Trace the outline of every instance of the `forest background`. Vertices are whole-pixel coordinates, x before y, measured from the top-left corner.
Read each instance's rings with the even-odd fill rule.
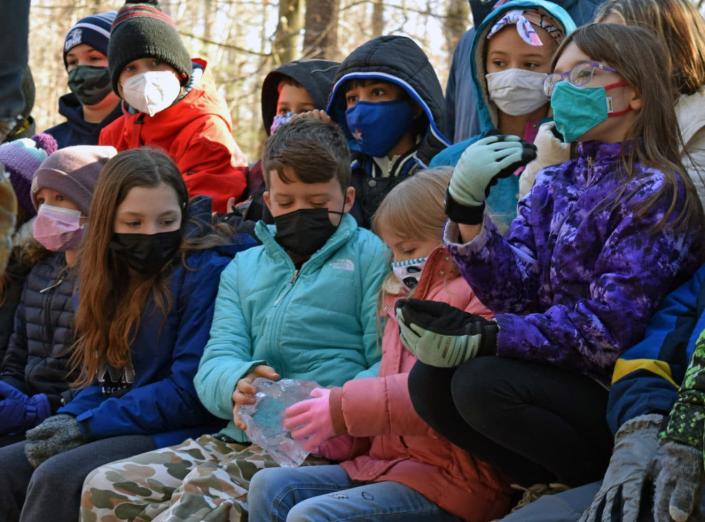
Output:
[[[265,136],[261,121],[260,88],[265,75],[279,65],[298,58],[326,58],[340,61],[363,42],[382,34],[399,34],[411,37],[424,49],[445,88],[453,52],[460,37],[472,24],[467,0],[163,0],[159,5],[173,17],[190,55],[208,60],[207,76],[227,102],[234,124],[233,133],[242,150],[252,162],[259,157]],[[108,10],[116,10],[123,4],[122,0],[32,0],[30,22],[30,62],[37,93],[33,114],[39,131],[63,121],[58,112],[58,98],[67,92],[67,76],[62,59],[62,48],[66,33],[77,20],[90,14]],[[705,0],[693,0],[701,7]]]

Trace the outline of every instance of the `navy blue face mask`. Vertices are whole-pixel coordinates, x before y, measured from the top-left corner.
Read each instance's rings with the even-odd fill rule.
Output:
[[[397,144],[405,133],[409,131],[413,118],[412,108],[409,102],[401,100],[382,102],[369,102],[361,101],[346,111],[346,119],[349,131],[363,153],[375,157],[383,157]]]

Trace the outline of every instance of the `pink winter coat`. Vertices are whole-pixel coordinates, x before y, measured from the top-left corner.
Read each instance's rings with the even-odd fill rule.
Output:
[[[383,311],[387,320],[383,338],[380,377],[349,381],[341,388],[334,388],[331,393],[331,410],[336,431],[356,437],[371,437],[371,446],[365,454],[340,464],[352,480],[367,482],[394,481],[405,485],[419,492],[445,510],[467,521],[488,521],[506,514],[509,504],[506,485],[490,465],[474,458],[465,451],[453,445],[431,429],[415,412],[410,399],[407,382],[409,373],[417,359],[401,344],[394,312],[394,303],[400,296],[392,296],[383,303]],[[414,292],[414,298],[442,301],[469,312],[489,317],[491,313],[479,300],[459,274],[446,249],[441,247],[432,253],[424,268],[420,282]]]

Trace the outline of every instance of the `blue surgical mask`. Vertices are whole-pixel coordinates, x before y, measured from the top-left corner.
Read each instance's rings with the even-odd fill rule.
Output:
[[[565,143],[573,143],[592,129],[611,117],[623,115],[632,110],[629,106],[626,110],[616,112],[612,111],[612,98],[607,96],[606,92],[611,89],[626,86],[626,82],[619,82],[600,87],[577,87],[566,81],[561,81],[556,84],[551,97],[551,106],[557,130],[563,135]]]
[[[413,112],[410,104],[403,100],[382,102],[359,102],[353,107],[346,110],[346,121],[350,132],[362,152],[372,157],[383,157],[397,144],[405,133],[409,131],[413,118]]]
[[[426,264],[428,257],[421,257],[402,261],[392,262],[391,266],[395,275],[408,291],[412,291],[418,284],[420,280],[424,265]]]
[[[270,127],[270,135],[274,135],[281,126],[289,122],[291,118],[296,114],[292,112],[289,112],[285,114],[278,114],[274,116],[272,123]]]

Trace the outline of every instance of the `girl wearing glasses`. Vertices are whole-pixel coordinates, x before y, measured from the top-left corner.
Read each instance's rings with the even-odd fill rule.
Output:
[[[430,307],[428,302],[410,300],[398,310],[403,340],[419,360],[409,376],[410,395],[418,413],[437,431],[475,455],[497,466],[521,486],[558,482],[574,487],[602,477],[611,453],[612,438],[605,420],[609,384],[618,355],[643,337],[647,321],[664,295],[692,274],[703,258],[703,213],[691,181],[680,162],[667,58],[656,38],[644,29],[607,24],[585,26],[566,38],[554,60],[554,73],[545,81],[556,125],[566,139],[577,142],[575,159],[541,171],[531,192],[519,202],[519,214],[503,237],[484,213],[484,200],[497,176],[514,168],[524,154],[509,145],[518,141],[517,137],[487,137],[467,149],[453,172],[448,192],[450,220],[444,237],[457,265],[478,296],[496,315],[492,322],[463,312]],[[447,339],[463,335],[463,343]]]

